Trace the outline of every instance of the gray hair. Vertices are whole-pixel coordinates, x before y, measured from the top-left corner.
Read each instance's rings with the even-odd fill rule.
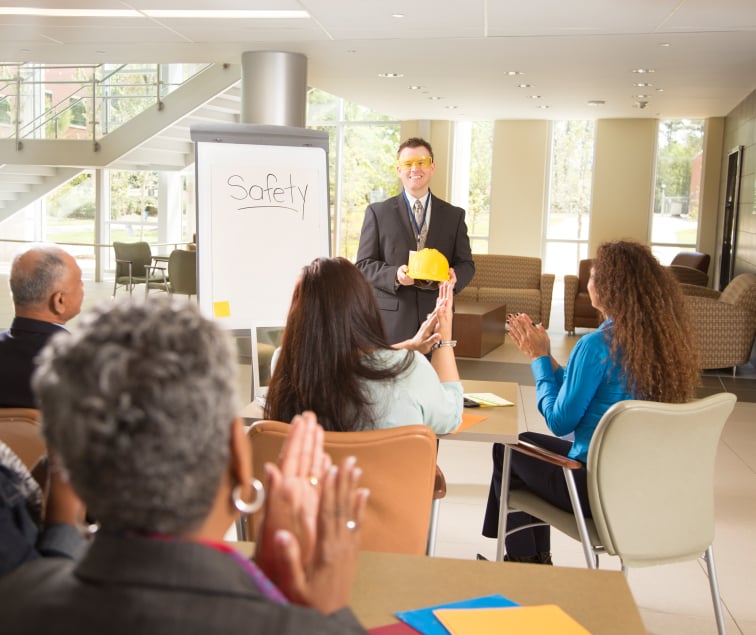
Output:
[[[228,463],[231,423],[238,412],[236,389],[236,365],[226,333],[217,324],[201,315],[196,305],[164,296],[138,302],[127,300],[108,303],[83,316],[75,332],[54,337],[42,353],[32,382],[43,414],[44,433],[50,447],[60,453],[74,488],[84,501],[93,517],[109,530],[155,531],[180,535],[197,528],[209,512]]]
[[[9,280],[10,289],[15,307],[34,306],[47,301],[56,284],[66,271],[65,252],[57,246],[40,244],[16,254],[12,262]]]

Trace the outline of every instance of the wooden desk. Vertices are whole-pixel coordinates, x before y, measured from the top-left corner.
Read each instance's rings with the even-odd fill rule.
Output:
[[[359,554],[357,571],[350,605],[363,626],[370,628],[396,622],[394,612],[499,593],[522,605],[557,604],[594,635],[645,635],[646,631],[626,580],[622,572],[513,563],[450,559],[363,551]],[[242,554],[251,555],[254,548],[253,543],[232,543]]]
[[[506,331],[506,305],[497,303],[485,303],[456,301],[453,326],[454,337],[457,341],[456,354],[459,356],[480,358],[504,343]]]

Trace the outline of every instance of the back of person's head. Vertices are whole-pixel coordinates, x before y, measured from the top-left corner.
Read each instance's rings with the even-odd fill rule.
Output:
[[[9,279],[10,288],[15,307],[24,307],[41,304],[47,301],[57,281],[63,276],[66,266],[64,259],[65,251],[53,245],[34,245],[16,254],[12,262]]]
[[[272,376],[266,399],[266,416],[284,421],[305,410],[314,410],[325,429],[350,429],[371,425],[369,405],[361,379],[383,379],[395,377],[406,365],[390,369],[374,367],[366,359],[366,355],[376,350],[389,348],[385,338],[382,320],[373,289],[359,270],[347,258],[317,258],[303,269],[295,287],[282,339],[281,351]]]
[[[422,138],[418,137],[410,137],[401,143],[398,149],[397,154],[397,158],[405,148],[415,148],[422,147],[427,149],[432,161],[434,157],[432,148],[429,142]]]
[[[228,462],[230,426],[238,411],[236,391],[236,367],[226,335],[218,325],[202,316],[194,304],[176,301],[165,295],[145,302],[119,301],[103,305],[83,317],[73,335],[55,336],[43,351],[32,383],[43,412],[44,433],[50,447],[60,455],[74,486],[93,517],[109,530],[151,531],[178,534],[194,530],[208,514]]]
[[[80,312],[83,295],[80,269],[74,258],[66,251],[53,244],[35,244],[16,254],[11,265],[9,284],[15,309],[17,315],[49,320],[64,323]]]
[[[647,245],[631,241],[616,241],[600,244],[593,263],[593,285],[603,312],[613,319],[612,352],[621,361],[630,389],[638,398],[658,401],[683,402],[690,399],[700,378],[697,353],[693,344],[691,326],[680,286],[672,274],[658,262]]]

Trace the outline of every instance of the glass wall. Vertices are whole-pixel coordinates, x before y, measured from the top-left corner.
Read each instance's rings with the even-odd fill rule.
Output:
[[[566,274],[576,274],[579,260],[587,258],[592,185],[595,125],[593,121],[553,121],[551,132],[550,174],[546,225],[546,242],[544,271],[554,272],[560,277]]]
[[[355,260],[365,208],[371,203],[383,200],[399,192],[399,183],[396,173],[396,149],[400,142],[400,128],[399,123],[368,109],[313,88],[308,95],[308,109],[307,124],[309,128],[328,131],[329,137],[329,193],[331,206],[332,254]]]
[[[683,250],[695,250],[697,241],[701,180],[704,125],[703,120],[660,120],[658,134],[654,203],[652,213],[650,242],[654,253],[662,264],[668,264],[677,253]]]

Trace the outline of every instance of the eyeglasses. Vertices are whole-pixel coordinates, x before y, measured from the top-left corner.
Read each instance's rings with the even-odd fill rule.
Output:
[[[398,161],[398,166],[400,170],[410,170],[414,167],[422,169],[427,169],[431,167],[433,160],[431,156],[421,156],[408,159]]]

